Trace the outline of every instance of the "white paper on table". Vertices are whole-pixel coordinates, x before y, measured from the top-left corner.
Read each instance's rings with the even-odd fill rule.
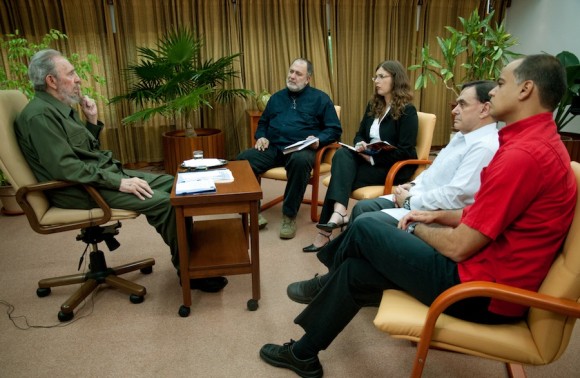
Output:
[[[209,193],[216,192],[216,188],[214,180],[208,178],[195,180],[189,180],[185,179],[182,173],[178,173],[176,185],[176,195],[191,194],[196,194]]]
[[[229,169],[225,168],[219,168],[217,169],[203,171],[181,172],[179,174],[179,182],[183,182],[194,181],[204,179],[212,179],[216,183],[229,183],[235,181],[232,173]]]
[[[183,167],[188,168],[210,167],[214,167],[223,165],[227,163],[227,161],[221,159],[213,158],[205,158],[203,159],[193,159],[185,160],[183,163]]]

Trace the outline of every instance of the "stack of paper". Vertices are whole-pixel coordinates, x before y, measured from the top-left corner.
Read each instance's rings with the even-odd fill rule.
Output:
[[[182,166],[186,168],[202,168],[204,169],[214,167],[222,166],[228,163],[226,160],[214,158],[208,158],[204,159],[190,159],[183,162]]]
[[[210,179],[199,179],[201,180],[181,181],[176,182],[176,195],[194,194],[207,193],[211,193],[216,191],[216,187],[214,181]]]
[[[216,183],[224,183],[233,182],[234,180],[232,172],[228,169],[218,169],[216,170],[194,172],[179,172],[177,176],[176,191],[177,195],[208,193],[216,192]]]
[[[223,168],[221,169],[210,170],[204,171],[180,172],[178,175],[178,180],[189,181],[204,179],[212,179],[216,183],[226,183],[233,182],[234,178],[232,173],[229,169]]]

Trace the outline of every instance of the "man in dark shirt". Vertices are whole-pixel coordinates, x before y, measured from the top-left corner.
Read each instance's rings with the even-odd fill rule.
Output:
[[[280,231],[280,239],[292,239],[297,231],[295,219],[309,181],[315,158],[316,150],[320,147],[339,140],[342,132],[341,125],[332,102],[327,94],[309,85],[313,71],[312,65],[308,60],[300,58],[293,61],[288,72],[286,87],[272,95],[259,121],[255,136],[256,142],[254,148],[241,152],[237,160],[248,160],[254,172],[257,176],[274,167],[285,166],[288,178],[284,196],[282,225]],[[302,140],[316,137],[320,139],[303,150],[284,155],[282,151],[285,147]],[[260,226],[264,227],[267,221],[260,214]]]
[[[174,177],[169,175],[159,175],[123,169],[122,164],[113,158],[111,152],[99,148],[98,136],[104,126],[97,118],[98,113],[95,101],[80,93],[80,79],[71,63],[57,50],[41,50],[32,57],[28,72],[35,89],[35,98],[28,103],[16,121],[15,130],[22,152],[39,182],[54,180],[63,180],[95,186],[110,207],[138,212],[145,215],[149,223],[155,228],[170,248],[174,266],[179,269],[175,213],[169,199]],[[53,205],[64,208],[90,209],[97,205],[82,188],[71,187],[52,191],[46,195]],[[202,291],[215,292],[221,290],[227,283],[225,276],[191,281],[191,287]],[[86,120],[85,125],[81,121],[79,115],[72,107],[79,105]]]

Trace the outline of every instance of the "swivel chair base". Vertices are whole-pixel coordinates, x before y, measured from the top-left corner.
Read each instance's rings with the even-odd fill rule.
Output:
[[[98,250],[97,243],[104,240],[109,244],[112,237],[111,232],[116,236],[116,229],[120,227],[120,223],[112,226],[102,227],[93,227],[83,230],[77,239],[85,241],[92,245],[93,249],[89,256],[89,272],[51,278],[43,279],[38,282],[37,296],[44,297],[50,295],[52,287],[82,284],[61,306],[61,310],[58,314],[58,318],[61,322],[72,320],[75,308],[101,284],[107,284],[125,293],[130,294],[130,302],[135,303],[142,303],[146,292],[145,287],[117,276],[122,274],[138,270],[145,274],[152,273],[152,266],[156,264],[154,258],[149,258],[108,269],[104,254],[101,250]]]

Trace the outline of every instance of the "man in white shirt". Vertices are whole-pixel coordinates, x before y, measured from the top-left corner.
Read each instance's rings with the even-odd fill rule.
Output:
[[[385,213],[384,220],[396,224],[406,211],[420,210],[459,209],[471,204],[480,184],[480,172],[490,161],[499,147],[498,140],[497,125],[490,115],[489,91],[497,84],[491,81],[475,81],[464,84],[457,100],[457,105],[453,110],[455,127],[458,131],[447,145],[439,154],[431,166],[411,182],[395,187],[392,194],[373,199],[359,201],[353,209],[351,217],[353,221],[363,213],[381,210]]]

